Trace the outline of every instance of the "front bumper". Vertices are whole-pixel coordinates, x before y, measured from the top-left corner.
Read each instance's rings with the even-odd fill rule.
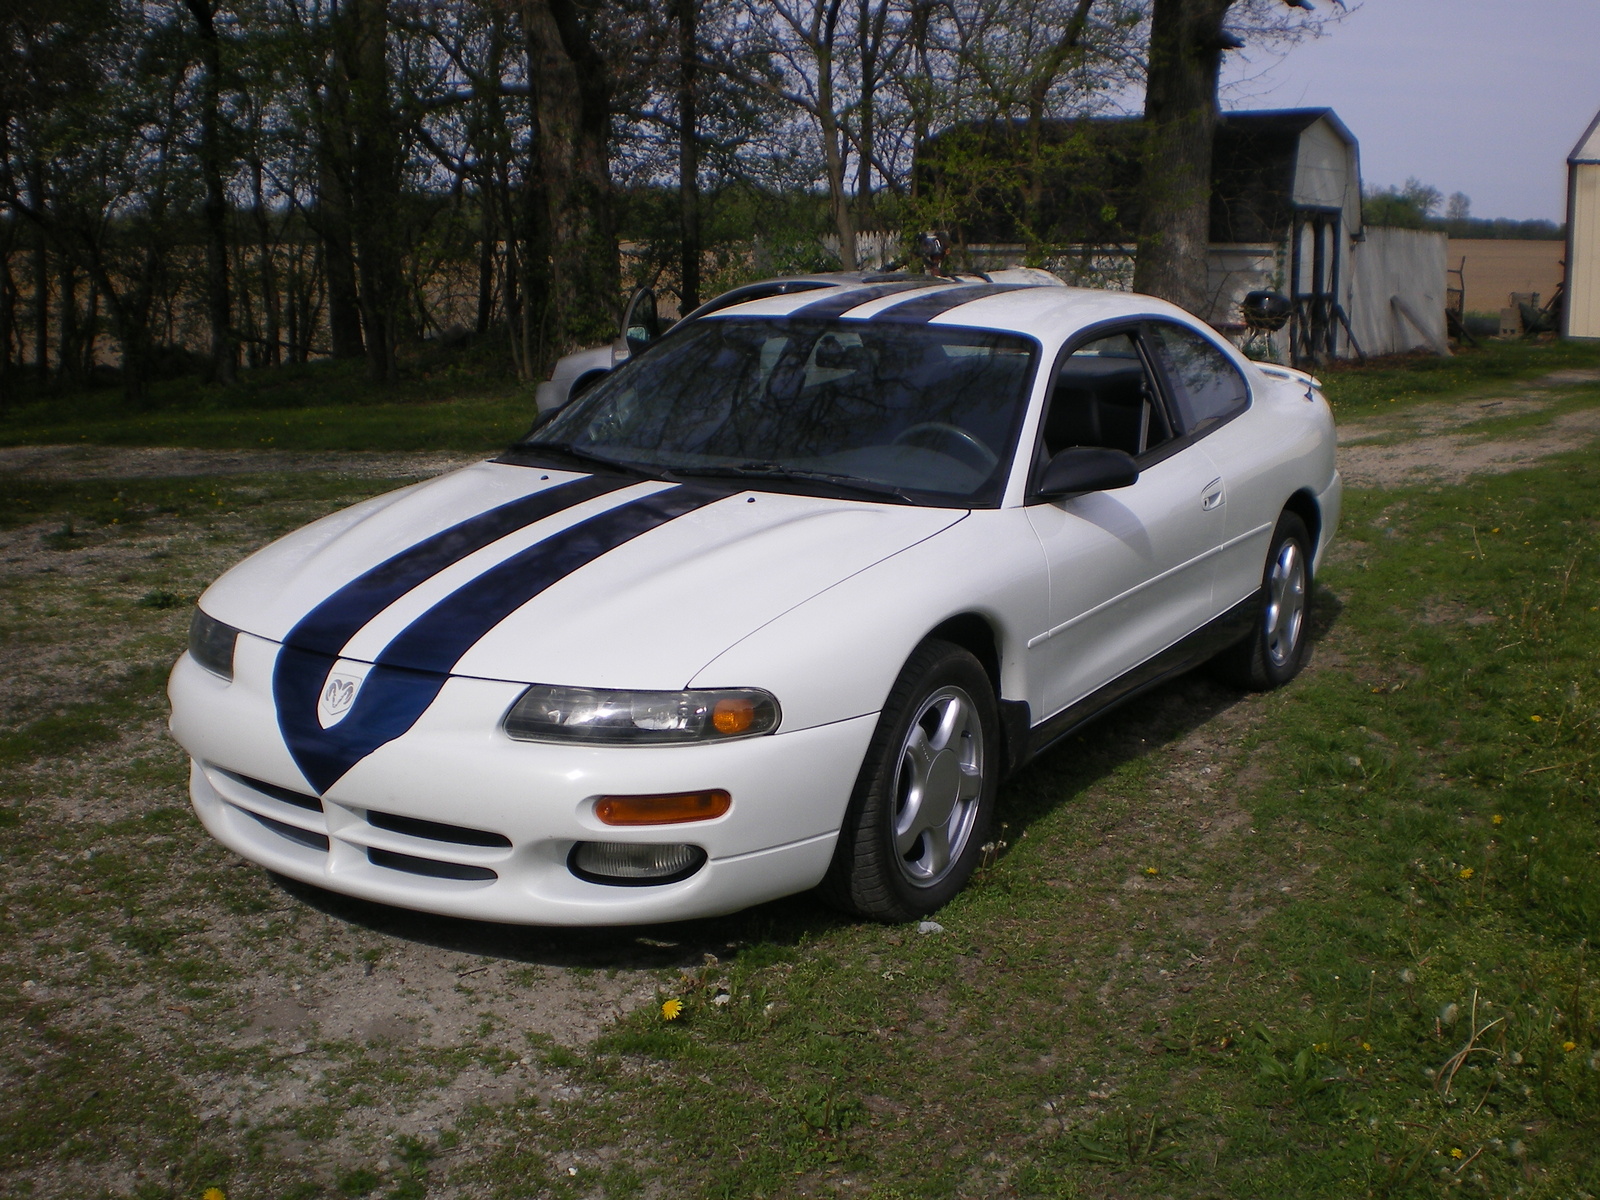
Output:
[[[876,721],[875,713],[813,728],[719,745],[640,747],[570,746],[512,741],[499,730],[499,722],[524,685],[453,676],[413,729],[364,758],[320,797],[304,782],[279,734],[269,686],[276,644],[241,634],[231,684],[183,656],[169,680],[173,735],[192,757],[191,796],[206,829],[241,856],[291,878],[364,899],[445,915],[522,924],[601,925],[666,921],[723,914],[812,887],[827,869],[845,809]],[[708,861],[687,879],[662,885],[616,886],[580,880],[566,865],[578,841],[686,843],[703,848]],[[734,798],[729,812],[716,820],[665,826],[617,828],[601,824],[592,812],[595,796],[686,791],[722,787]]]

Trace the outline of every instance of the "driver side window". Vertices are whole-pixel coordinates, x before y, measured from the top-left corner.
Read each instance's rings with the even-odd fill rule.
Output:
[[[1137,458],[1174,436],[1140,351],[1132,333],[1115,333],[1083,344],[1062,362],[1057,371],[1044,419],[1042,443],[1046,461],[1069,447],[1103,447],[1121,450]]]

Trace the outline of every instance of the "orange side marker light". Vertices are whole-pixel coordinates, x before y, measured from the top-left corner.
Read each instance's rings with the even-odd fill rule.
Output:
[[[671,824],[711,820],[724,815],[731,808],[731,795],[721,788],[702,791],[656,795],[626,796],[602,796],[595,803],[594,811],[597,818],[606,825],[625,826]]]

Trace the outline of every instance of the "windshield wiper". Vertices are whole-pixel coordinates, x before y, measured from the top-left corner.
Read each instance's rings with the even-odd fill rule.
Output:
[[[533,451],[565,458],[583,466],[634,475],[646,478],[659,478],[663,475],[645,464],[612,458],[575,447],[570,442],[533,440],[519,443],[513,449],[520,451]]]
[[[749,461],[735,465],[721,466],[676,466],[672,473],[677,476],[723,478],[744,478],[821,483],[874,498],[890,498],[906,504],[922,503],[897,486],[844,474],[787,466],[775,461]]]

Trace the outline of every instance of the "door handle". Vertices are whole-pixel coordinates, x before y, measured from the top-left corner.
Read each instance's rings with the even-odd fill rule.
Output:
[[[1222,478],[1217,478],[1206,485],[1202,490],[1202,511],[1211,511],[1221,506],[1224,502],[1224,490]]]

